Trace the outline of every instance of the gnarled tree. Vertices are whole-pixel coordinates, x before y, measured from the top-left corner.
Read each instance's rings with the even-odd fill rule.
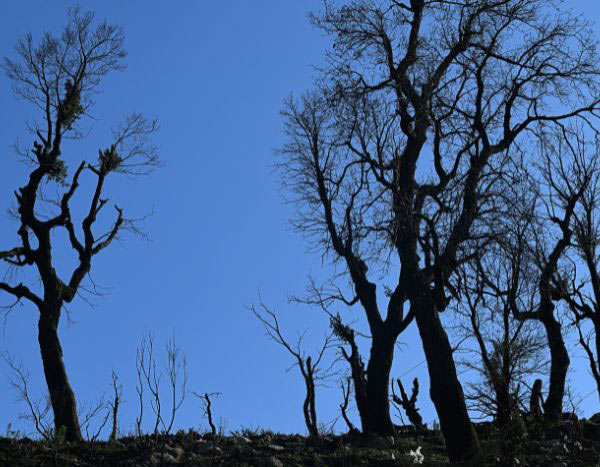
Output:
[[[96,161],[79,163],[68,183],[66,148],[65,140],[84,136],[78,125],[91,106],[101,80],[109,71],[122,69],[124,35],[119,27],[103,22],[94,27],[92,13],[83,14],[76,8],[69,10],[68,24],[58,37],[46,32],[36,46],[30,33],[19,40],[16,47],[19,60],[5,59],[3,68],[14,84],[16,94],[32,103],[41,112],[30,127],[34,139],[32,152],[22,151],[32,165],[27,183],[16,191],[19,245],[0,252],[0,258],[12,267],[34,268],[41,282],[41,291],[22,283],[14,284],[0,281],[0,290],[12,295],[18,302],[24,299],[32,303],[39,312],[38,340],[53,412],[55,429],[65,431],[66,440],[81,440],[75,397],[67,376],[57,330],[64,304],[74,301],[82,282],[91,269],[93,257],[109,246],[121,231],[132,226],[131,221],[124,217],[122,209],[115,205],[116,217],[110,228],[103,233],[94,232],[93,228],[100,212],[109,200],[102,195],[107,176],[117,173],[132,175],[146,174],[158,162],[155,147],[149,143],[149,136],[156,130],[156,123],[138,114],[131,114],[114,130],[106,149],[101,149]],[[87,170],[95,177],[95,186],[81,225],[82,238],[71,213],[70,203],[79,185],[80,175]],[[57,229],[66,229],[69,245],[75,252],[79,261],[68,277],[63,280],[56,270],[53,255],[57,252],[56,238],[51,234]],[[47,199],[42,194],[46,182],[55,182],[65,187],[62,197],[54,202],[54,212],[49,216],[42,214],[39,207]]]
[[[598,60],[590,29],[549,0],[475,0],[456,2],[441,0],[355,0],[338,7],[326,1],[323,14],[313,17],[315,24],[334,38],[333,50],[318,86],[299,101],[289,99],[283,112],[288,140],[280,152],[283,184],[294,196],[299,208],[296,225],[300,231],[313,237],[334,262],[342,265],[357,297],[345,302],[360,304],[366,316],[373,341],[366,370],[365,413],[360,413],[364,431],[390,435],[394,430],[389,411],[389,376],[396,338],[414,318],[419,329],[430,377],[430,394],[438,414],[451,462],[474,458],[479,453],[479,444],[468,415],[449,340],[439,317],[456,293],[451,281],[459,265],[473,256],[468,247],[473,239],[493,235],[494,194],[511,146],[527,144],[528,130],[588,114],[598,108]],[[373,274],[390,272],[386,260],[399,268],[382,315]]]

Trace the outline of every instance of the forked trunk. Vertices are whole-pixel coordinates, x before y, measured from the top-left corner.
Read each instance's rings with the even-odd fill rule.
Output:
[[[567,373],[570,362],[569,356],[561,332],[561,326],[550,313],[542,322],[546,331],[551,357],[550,380],[548,395],[544,404],[544,417],[547,421],[556,422],[561,418]]]
[[[38,325],[38,337],[45,376],[50,396],[54,417],[55,429],[57,434],[64,430],[65,441],[81,441],[82,437],[77,415],[75,396],[69,383],[62,357],[62,350],[57,333],[59,313],[41,313]]]
[[[451,462],[469,461],[475,458],[480,452],[479,442],[476,433],[468,415],[462,387],[458,379],[455,364],[453,359],[451,346],[432,302],[426,300],[416,308],[416,320],[421,338],[427,362],[430,381],[430,395],[436,409],[446,444],[447,453]]]
[[[390,414],[389,393],[390,372],[392,367],[394,346],[394,340],[386,336],[379,337],[374,336],[372,343],[370,356],[367,368],[366,387],[366,405],[364,414],[361,413],[361,419],[363,422],[363,432],[368,433],[373,433],[381,436],[394,435],[394,426],[392,422]]]

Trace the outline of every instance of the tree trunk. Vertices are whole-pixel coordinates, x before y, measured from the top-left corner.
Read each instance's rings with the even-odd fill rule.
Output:
[[[451,462],[469,461],[475,458],[481,452],[477,436],[468,414],[465,402],[463,390],[458,378],[450,344],[439,318],[432,301],[426,299],[415,307],[416,313],[415,317],[421,338],[427,362],[430,381],[430,395],[436,409],[446,444],[447,453]]]
[[[511,401],[510,390],[508,384],[501,382],[498,386],[496,390],[496,399],[497,405],[496,422],[498,426],[502,427],[509,423],[511,419],[512,399]]]
[[[562,414],[562,409],[567,373],[570,362],[569,356],[561,332],[561,326],[550,312],[541,320],[545,328],[551,355],[550,382],[548,395],[544,404],[544,416],[547,421],[555,422],[559,420]]]
[[[306,372],[305,376],[306,394],[305,400],[303,406],[303,410],[305,421],[310,437],[314,438],[318,438],[319,434],[317,422],[315,399],[315,391],[313,367],[312,368],[311,357],[308,357],[306,363]]]
[[[384,336],[373,336],[366,377],[366,413],[361,415],[361,420],[363,420],[363,432],[374,433],[381,436],[394,435],[394,426],[392,422],[390,414],[389,391],[390,374],[393,360],[394,344],[394,340],[385,334]]]
[[[38,325],[38,337],[45,376],[49,392],[54,415],[55,428],[57,435],[63,429],[66,441],[81,441],[82,437],[78,420],[75,397],[68,380],[62,357],[62,350],[57,333],[59,312],[41,313]]]
[[[542,380],[538,378],[534,382],[530,398],[530,414],[536,418],[541,416],[541,409],[543,401],[542,396]]]

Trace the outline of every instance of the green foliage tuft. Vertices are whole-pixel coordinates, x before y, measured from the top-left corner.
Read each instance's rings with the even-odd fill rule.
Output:
[[[98,160],[100,165],[100,169],[102,173],[107,173],[112,171],[118,168],[121,163],[123,159],[119,155],[114,144],[109,149],[99,150],[99,155]]]
[[[49,180],[53,180],[62,185],[66,185],[67,169],[66,165],[64,161],[60,159],[56,159],[50,166],[49,171],[48,169],[47,175]]]
[[[65,94],[63,99],[60,104],[59,111],[59,118],[63,126],[67,129],[71,129],[72,125],[83,112],[84,110],[81,104],[81,92],[80,87],[75,85],[71,80],[67,80],[65,84]]]

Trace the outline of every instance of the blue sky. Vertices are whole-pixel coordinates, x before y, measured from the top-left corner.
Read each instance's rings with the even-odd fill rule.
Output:
[[[94,160],[99,148],[108,145],[109,130],[125,113],[135,110],[158,118],[161,128],[155,139],[165,165],[147,178],[136,180],[113,178],[105,191],[134,218],[154,212],[142,225],[152,240],[147,242],[126,234],[96,259],[91,272],[95,283],[107,288],[104,298],[91,297],[94,307],[79,299],[69,306],[72,324],[63,319],[60,330],[67,370],[79,402],[92,401],[109,391],[111,369],[116,369],[125,390],[120,423],[124,433],[132,429],[137,410],[135,388],[135,350],[144,331],[155,334],[160,366],[165,365],[164,345],[172,334],[187,355],[191,390],[223,393],[214,403],[214,414],[229,430],[258,426],[284,432],[306,432],[302,416],[303,384],[297,371],[284,372],[293,362],[283,349],[267,339],[261,327],[246,307],[259,296],[280,314],[284,331],[294,340],[296,332],[309,328],[304,344],[309,352],[318,347],[328,322],[319,310],[287,304],[287,294],[303,292],[309,274],[325,278],[327,270],[318,254],[307,252],[307,243],[287,226],[293,207],[284,204],[273,168],[273,150],[282,145],[282,122],[278,112],[288,93],[299,94],[310,87],[329,43],[307,20],[308,11],[319,8],[319,1],[284,0],[198,2],[122,1],[110,0],[93,4],[97,17],[121,25],[126,33],[127,71],[110,74],[101,85],[89,138],[64,144],[63,156],[72,168],[83,159]],[[0,74],[0,102],[4,119],[0,129],[0,250],[16,245],[16,223],[3,213],[14,204],[13,191],[25,183],[27,170],[10,149],[17,138],[24,144],[32,143],[24,125],[36,112],[28,103],[13,98],[10,83]],[[12,46],[20,35],[30,30],[37,39],[44,30],[60,31],[65,22],[65,10],[75,1],[3,1],[0,7],[0,56],[15,58]],[[30,369],[32,395],[40,397],[45,389],[36,335],[37,312],[28,303],[11,311],[0,334],[0,349],[10,351]],[[414,325],[400,339],[405,345],[396,353],[393,376],[405,374],[405,386],[417,375],[421,382],[420,408],[427,423],[436,417],[427,395],[428,385],[422,351]],[[30,431],[16,416],[26,407],[12,403],[14,396],[6,380],[7,368],[0,362],[0,432],[9,424]],[[336,386],[319,390],[317,398],[319,420],[326,423],[337,417],[341,393]],[[196,399],[189,397],[178,415],[175,427],[203,429],[207,427]],[[573,357],[575,389],[583,396],[595,389],[584,359]],[[579,0],[569,3],[592,20],[600,19],[600,7],[594,2]],[[59,271],[67,271],[73,260],[70,250],[58,248]],[[585,414],[597,412],[597,398],[592,394],[581,404]],[[84,178],[77,202],[85,200],[91,178]],[[359,327],[365,328],[358,308],[345,314],[348,320],[359,318]],[[10,299],[0,295],[0,305]],[[346,429],[340,420],[337,429]]]

